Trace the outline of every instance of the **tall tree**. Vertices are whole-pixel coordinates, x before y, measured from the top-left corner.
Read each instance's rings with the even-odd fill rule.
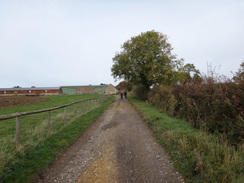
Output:
[[[178,70],[178,81],[180,81],[182,83],[188,83],[192,81],[200,81],[200,71],[193,65],[195,64],[191,64],[189,63],[185,65],[182,65]],[[182,62],[183,64],[183,59]]]
[[[113,77],[117,79],[124,79],[133,83],[142,85],[149,89],[152,85],[157,84],[169,84],[176,81],[177,76],[176,67],[180,61],[176,61],[176,56],[171,53],[172,48],[170,43],[168,41],[167,36],[161,33],[153,31],[148,31],[137,36],[133,37],[122,45],[122,52],[117,52],[113,60],[113,65],[111,69]]]

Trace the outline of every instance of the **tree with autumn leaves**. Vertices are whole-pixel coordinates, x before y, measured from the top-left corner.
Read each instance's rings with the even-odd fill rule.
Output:
[[[111,69],[113,77],[116,79],[123,79],[131,82],[137,85],[142,85],[146,90],[153,86],[163,84],[167,85],[179,82],[183,82],[193,77],[191,76],[197,77],[198,74],[200,74],[193,64],[188,64],[184,65],[184,59],[177,59],[176,55],[172,55],[172,47],[168,40],[167,36],[161,33],[153,31],[148,31],[137,36],[133,37],[122,45],[122,52],[117,52],[113,59],[113,65]]]

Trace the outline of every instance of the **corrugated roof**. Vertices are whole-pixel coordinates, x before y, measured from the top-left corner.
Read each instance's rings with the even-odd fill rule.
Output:
[[[61,86],[61,88],[104,88],[105,86],[105,88],[109,86],[110,85],[85,85],[81,86]]]
[[[33,88],[29,87],[31,88],[0,88],[0,91],[20,91],[33,90],[31,91],[36,90],[58,90],[61,88],[59,87],[37,87]]]

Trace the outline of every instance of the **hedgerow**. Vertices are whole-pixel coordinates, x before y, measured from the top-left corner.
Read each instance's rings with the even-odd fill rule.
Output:
[[[244,81],[240,74],[240,70],[236,75],[233,80],[219,81],[213,77],[203,77],[201,81],[184,83],[172,85],[161,85],[153,87],[148,94],[147,101],[151,104],[158,107],[172,116],[183,119],[190,123],[193,127],[207,131],[211,133],[219,134],[223,140],[227,140],[230,144],[235,146],[243,143],[244,131]]]

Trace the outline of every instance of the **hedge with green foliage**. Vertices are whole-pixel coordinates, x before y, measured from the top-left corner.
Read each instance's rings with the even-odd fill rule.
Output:
[[[222,139],[226,140],[227,139],[231,144],[235,145],[243,143],[244,131],[244,84],[239,84],[230,82],[222,83],[218,83],[210,82],[208,83],[193,83],[181,85],[171,86],[156,86],[149,92],[148,97],[148,102],[160,108],[167,113],[172,116],[179,118],[184,119],[192,124],[196,128],[200,128],[212,133],[217,133],[221,135]]]

